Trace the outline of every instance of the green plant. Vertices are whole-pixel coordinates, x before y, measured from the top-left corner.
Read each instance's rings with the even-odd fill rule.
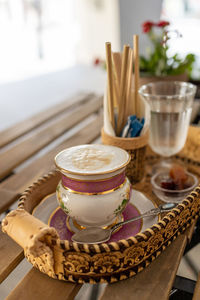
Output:
[[[149,52],[148,57],[140,56],[140,68],[141,72],[149,73],[147,74],[157,76],[172,75],[176,75],[186,73],[190,75],[192,70],[193,64],[195,60],[195,54],[188,54],[183,60],[178,54],[170,55],[169,52],[169,41],[171,37],[171,33],[175,33],[176,37],[182,37],[177,31],[172,31],[166,29],[170,23],[165,21],[161,21],[157,23],[154,23],[149,21],[142,24],[143,32],[148,35],[150,42],[151,40],[151,46],[154,48]]]

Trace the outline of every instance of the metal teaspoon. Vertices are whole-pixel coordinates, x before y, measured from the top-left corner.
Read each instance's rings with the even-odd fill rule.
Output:
[[[86,243],[89,244],[97,244],[105,242],[109,240],[113,232],[119,227],[134,221],[141,219],[141,218],[153,216],[163,212],[167,212],[174,208],[177,204],[173,203],[166,203],[161,205],[157,208],[154,208],[140,215],[141,216],[134,217],[130,219],[116,224],[110,228],[106,229],[100,228],[102,227],[88,227],[74,234],[71,239],[75,242],[82,244]]]

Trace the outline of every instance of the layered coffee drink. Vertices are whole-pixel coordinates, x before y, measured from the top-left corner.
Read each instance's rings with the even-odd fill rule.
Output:
[[[62,151],[55,158],[55,163],[57,167],[61,172],[61,180],[58,184],[56,194],[60,207],[63,209],[70,219],[68,223],[72,222],[81,228],[92,226],[107,226],[113,224],[117,219],[125,208],[130,198],[131,186],[129,181],[125,174],[125,169],[130,160],[130,156],[125,150],[113,146],[92,144],[94,145],[82,145],[69,148]]]
[[[129,154],[125,151],[120,148],[112,146],[93,144],[95,145],[82,145],[69,148],[63,151],[57,155],[55,160],[57,167],[62,169],[69,173],[78,174],[83,173],[88,174],[102,174],[111,172],[122,167],[128,162],[129,158]]]

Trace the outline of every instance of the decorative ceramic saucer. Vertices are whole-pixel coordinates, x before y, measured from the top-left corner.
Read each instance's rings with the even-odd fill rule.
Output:
[[[85,227],[80,226],[77,222],[73,221],[62,209],[58,207],[52,214],[49,219],[48,221],[48,225],[51,227],[54,227],[57,231],[59,235],[60,239],[65,240],[70,240],[71,242],[71,237],[73,234],[74,233],[83,230]],[[105,227],[108,228],[115,224],[124,220],[124,212],[123,215],[120,216],[115,219],[114,223],[109,226]],[[120,230],[120,227],[116,232]],[[137,213],[138,214],[134,214],[134,216],[139,214]],[[113,239],[109,241],[114,241]],[[114,236],[116,235],[115,233]]]
[[[76,222],[77,221],[71,219],[66,213],[64,213],[66,222],[66,225],[69,231],[73,233],[77,232],[86,228],[87,227],[82,226]],[[63,211],[59,206],[52,214],[49,219],[48,221],[48,225],[55,228],[56,224],[55,224],[57,220],[58,219],[63,215]],[[122,213],[115,218],[115,219],[113,223],[107,226],[101,228],[110,228],[116,224],[117,223],[124,221],[124,217]],[[117,230],[118,231],[120,228],[117,229]],[[63,225],[64,227],[64,224]]]
[[[81,230],[67,215],[62,209],[58,206],[55,193],[45,197],[35,209],[34,208],[33,215],[39,219],[47,224],[56,229],[59,235],[62,240],[71,240],[71,236],[73,235],[73,232],[77,232],[77,230]],[[108,242],[116,242],[122,239],[126,239],[139,233],[150,227],[154,224],[158,222],[158,216],[153,216],[136,221],[125,225],[118,231],[114,233],[111,238]],[[139,215],[155,207],[155,205],[144,195],[140,192],[132,189],[131,198],[129,203],[122,214],[125,221],[126,220]],[[119,217],[118,223],[121,219]]]

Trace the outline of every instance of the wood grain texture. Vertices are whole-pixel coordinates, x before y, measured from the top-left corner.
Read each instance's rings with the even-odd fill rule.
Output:
[[[44,274],[37,270],[38,269],[33,268],[24,278],[10,294],[6,299],[9,300],[34,300],[38,299],[47,300],[53,300],[57,299],[62,300],[72,300],[78,292],[82,285],[70,283],[58,280],[53,279]]]
[[[76,135],[67,140],[53,150],[46,154],[42,157],[36,160],[29,166],[24,169],[17,174],[14,175],[1,184],[14,189],[19,190],[23,192],[28,185],[32,184],[32,182],[45,173],[54,168],[53,158],[57,153],[65,148],[76,145],[86,143],[90,143],[94,141],[99,135],[103,120],[102,113],[95,115],[94,119],[81,129],[79,131]],[[23,258],[24,257],[22,248],[21,248],[5,234],[0,231],[0,281],[4,280]],[[15,201],[13,197],[13,193],[11,193],[10,197],[4,198],[4,203],[0,202],[0,209],[7,208]],[[93,128],[93,130],[90,129]]]
[[[92,143],[95,139],[99,137],[101,128],[103,123],[103,118],[102,113],[95,115],[94,120],[92,120],[86,125],[77,132],[76,135],[69,138],[54,149],[49,152],[41,157],[37,159],[28,166],[19,172],[10,177],[2,183],[1,182],[0,188],[11,190],[18,193],[22,192],[39,177],[50,170],[55,168],[54,163],[54,158],[57,153],[66,148],[77,145],[82,144]],[[0,213],[4,209],[9,207],[13,202],[13,198],[6,198],[2,204],[0,201]]]
[[[199,273],[195,288],[192,300],[199,300],[200,298],[200,273]]]
[[[17,138],[25,134],[26,133],[42,124],[66,110],[74,106],[78,103],[82,103],[86,100],[91,98],[93,94],[80,94],[82,95],[73,96],[75,97],[66,100],[49,108],[44,111],[40,112],[33,116],[16,124],[15,124],[11,127],[0,132],[0,148],[8,144]]]
[[[20,194],[20,193],[13,191],[1,188],[0,189],[0,213],[5,211],[7,209],[7,205],[4,206],[4,204],[10,201],[15,202],[18,198],[19,200]]]
[[[18,245],[7,235],[2,232],[0,227],[0,282],[2,282],[10,273],[21,261],[24,258],[23,249]]]
[[[0,212],[4,211],[15,201],[16,201],[20,194],[19,189],[22,193],[25,188],[41,175],[53,167],[54,157],[59,151],[67,147],[83,143],[89,143],[96,139],[99,136],[102,125],[102,114],[96,114],[94,118],[85,126],[78,131],[76,135],[65,141],[53,150],[36,160],[29,166],[15,175],[9,177],[9,182],[7,182],[7,178],[1,185],[0,192]],[[3,281],[24,257],[23,249],[19,246],[5,234],[0,231],[0,281]],[[72,126],[80,122],[80,117],[88,116],[97,111],[102,105],[102,100],[98,97],[91,96],[89,101],[81,96],[81,102],[85,104],[75,109],[75,113],[68,117],[67,122],[63,115],[60,121],[56,123],[56,127],[62,127],[66,129],[66,123]],[[1,187],[7,184],[7,188]],[[25,151],[21,151],[23,156]],[[64,107],[60,105],[60,109]],[[59,129],[56,134],[61,131]],[[83,106],[86,109],[83,111]],[[69,107],[68,103],[66,107]],[[54,131],[55,129],[55,123],[54,125]],[[51,111],[49,113],[50,116]],[[71,104],[72,105],[72,99]]]
[[[188,243],[190,243],[194,232],[197,220],[197,218],[191,225],[186,232],[188,240]]]
[[[186,245],[187,239],[186,234],[179,236],[168,248],[145,269],[140,273],[133,277],[129,279],[112,284],[108,285],[107,286],[101,299],[102,300],[117,300],[126,299],[155,300],[161,299],[163,300],[167,300],[176,275],[176,273]]]
[[[80,122],[90,115],[98,110],[102,105],[102,97],[95,97],[87,102],[86,104],[80,105],[71,113],[68,112],[61,117],[52,124],[51,123],[48,127],[35,132],[28,138],[18,144],[14,146],[10,149],[0,154],[0,179],[4,177],[10,173],[16,167],[36,153],[55,139]]]

